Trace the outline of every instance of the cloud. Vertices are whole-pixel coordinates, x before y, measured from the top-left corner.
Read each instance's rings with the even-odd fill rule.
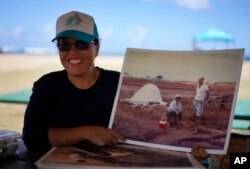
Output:
[[[145,2],[154,2],[152,3],[157,2],[157,3],[160,2],[164,2],[168,0],[142,0]]]
[[[21,27],[16,27],[10,31],[9,35],[10,37],[15,39],[18,38],[22,37],[23,33],[24,33],[24,29]]]
[[[1,28],[0,26],[0,38],[1,36],[0,43],[2,45],[6,45],[10,44],[11,45],[22,46],[26,45],[31,46],[46,46],[51,45],[50,42],[54,37],[55,35],[55,28],[51,25],[53,24],[46,24],[46,25],[39,27],[24,27],[18,26],[10,28]]]
[[[54,26],[53,28],[51,24],[47,24],[44,26],[44,30],[47,32],[54,31]]]
[[[102,36],[99,38],[106,40],[112,37],[113,31],[113,29],[111,28],[107,28],[102,31],[100,36]]]
[[[3,41],[5,39],[17,39],[22,38],[24,33],[25,33],[25,31],[22,27],[18,26],[19,27],[15,27],[10,29],[4,28],[0,28],[0,34],[1,38],[0,40]]]
[[[147,28],[143,26],[139,26],[134,29],[136,30],[130,31],[128,32],[128,36],[130,40],[130,42],[134,45],[141,45],[146,39],[148,35],[148,31],[149,32]]]
[[[43,37],[46,42],[49,38],[50,40],[53,39],[55,36],[55,30],[54,26],[51,25],[53,24],[46,24],[43,28],[42,30],[41,30],[44,35],[44,37]]]
[[[172,0],[176,5],[186,8],[193,10],[209,9],[211,7],[210,0]]]
[[[142,0],[143,2],[156,3],[160,3],[171,2],[177,5],[178,6],[186,8],[193,10],[198,10],[209,9],[211,6],[210,0]]]

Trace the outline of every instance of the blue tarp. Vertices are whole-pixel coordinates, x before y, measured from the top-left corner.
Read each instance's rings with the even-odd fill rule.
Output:
[[[221,30],[213,28],[210,28],[201,32],[197,35],[193,37],[193,41],[196,42],[200,41],[201,42],[207,42],[205,41],[215,42],[219,41],[226,42],[234,42],[235,40],[235,38],[231,35]]]
[[[235,111],[235,118],[240,119],[246,119],[250,120],[250,100],[248,99],[244,100],[237,100]]]
[[[25,89],[20,91],[9,93],[8,93],[0,95],[0,102],[16,103],[22,103],[27,104],[29,101],[30,96],[32,92],[31,89]]]

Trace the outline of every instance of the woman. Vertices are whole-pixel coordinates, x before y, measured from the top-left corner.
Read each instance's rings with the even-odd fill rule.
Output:
[[[100,146],[108,145],[112,145],[120,141],[124,141],[124,137],[112,130],[107,128],[119,79],[119,72],[105,70],[94,65],[95,59],[97,57],[100,45],[98,33],[96,25],[92,17],[83,13],[72,11],[58,18],[56,26],[56,37],[51,41],[56,41],[59,52],[60,60],[64,70],[47,74],[34,83],[33,90],[30,100],[25,113],[23,132],[23,140],[28,149],[35,150],[42,150],[46,151],[53,146],[61,146],[73,144],[86,140]]]

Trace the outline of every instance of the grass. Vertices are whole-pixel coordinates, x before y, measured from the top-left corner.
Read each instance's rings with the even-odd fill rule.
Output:
[[[26,105],[24,104],[18,104],[4,103],[0,103],[1,116],[0,121],[0,129],[10,130],[19,132],[20,133],[22,132],[23,120],[24,114],[26,107]]]
[[[0,89],[0,93],[12,92],[24,89],[25,88],[30,88],[33,84],[34,80],[35,81],[44,74],[49,72],[51,71],[58,70],[54,68],[49,66],[45,66],[37,69],[27,70],[17,70],[6,72],[0,72],[0,79],[4,79],[5,80],[1,80]]]
[[[248,79],[242,79],[240,83],[238,95],[239,100],[240,99],[250,99],[250,78]]]
[[[44,74],[51,71],[57,70],[55,67],[51,66],[47,66],[36,69],[28,70],[17,70],[6,72],[0,72],[0,77],[1,81],[0,86],[0,94],[4,93],[13,92],[24,89],[33,87],[32,86],[34,81],[35,81]],[[23,122],[24,113],[27,105],[25,104],[2,103],[1,103],[0,104],[0,116],[1,114],[0,123],[0,129],[16,131],[20,133],[22,132]]]

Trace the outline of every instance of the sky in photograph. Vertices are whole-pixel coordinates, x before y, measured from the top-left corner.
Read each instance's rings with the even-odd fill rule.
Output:
[[[243,56],[242,54],[242,50],[230,50],[230,52],[217,51],[215,52],[208,52],[200,51],[199,53],[189,52],[170,52],[147,50],[140,50],[130,49],[126,54],[125,61],[124,59],[125,65],[122,71],[127,74],[134,77],[145,78],[156,78],[161,75],[164,80],[179,81],[191,81],[196,82],[200,77],[204,77],[206,82],[212,83],[217,82],[221,82],[232,83],[239,82],[239,78],[240,76]]]
[[[101,39],[101,54],[115,54],[124,55],[127,47],[149,49],[172,50],[191,50],[192,42],[193,37],[203,31],[209,28],[214,28],[219,29],[235,37],[235,43],[213,42],[198,42],[198,47],[202,49],[235,48],[246,48],[245,54],[250,54],[250,37],[249,33],[250,27],[250,2],[246,0],[88,0],[43,0],[39,1],[29,0],[1,0],[0,21],[0,49],[17,49],[24,48],[28,49],[51,48],[55,50],[55,44],[51,42],[55,35],[55,24],[58,16],[73,10],[77,10],[92,15],[96,21]]]

